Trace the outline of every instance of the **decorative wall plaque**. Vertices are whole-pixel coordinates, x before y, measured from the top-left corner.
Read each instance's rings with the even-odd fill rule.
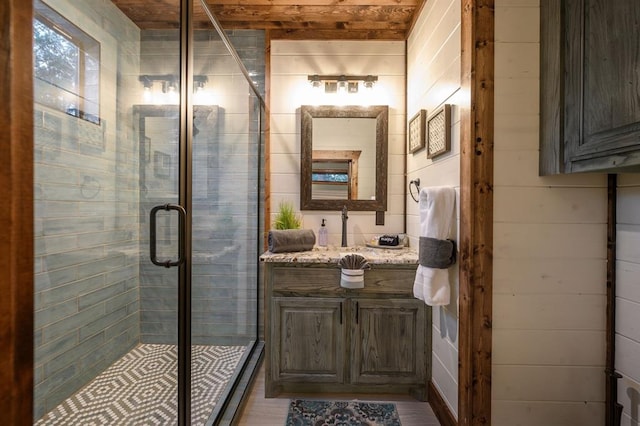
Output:
[[[426,110],[421,110],[409,121],[408,130],[408,147],[409,153],[413,153],[419,150],[425,146],[425,132]]]
[[[451,115],[451,104],[444,104],[431,115],[427,121],[427,158],[431,159],[446,152],[450,151]]]

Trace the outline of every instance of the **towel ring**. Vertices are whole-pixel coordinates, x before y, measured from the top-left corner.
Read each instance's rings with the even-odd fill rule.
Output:
[[[409,191],[411,196],[416,203],[418,203],[418,199],[413,195],[412,189],[412,185],[416,185],[415,186],[417,190],[416,194],[419,196],[420,188],[420,178],[416,178],[416,179],[410,181],[409,186]]]

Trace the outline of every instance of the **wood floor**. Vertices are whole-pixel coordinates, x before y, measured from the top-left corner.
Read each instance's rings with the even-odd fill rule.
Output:
[[[403,426],[441,426],[428,403],[418,401],[408,396],[401,396],[359,395],[355,398],[345,398],[345,395],[288,395],[277,398],[264,398],[264,391],[265,382],[264,377],[264,365],[261,365],[251,388],[238,423],[239,426],[284,426],[286,420],[290,397],[304,397],[330,399],[349,399],[387,401],[395,403]]]

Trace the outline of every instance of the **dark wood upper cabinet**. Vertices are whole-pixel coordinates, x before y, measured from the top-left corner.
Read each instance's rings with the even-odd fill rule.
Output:
[[[584,0],[541,0],[541,83],[540,114],[541,120],[540,175],[581,172],[640,172],[640,1]]]

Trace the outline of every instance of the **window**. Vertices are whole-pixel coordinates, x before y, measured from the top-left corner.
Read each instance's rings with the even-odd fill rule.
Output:
[[[347,184],[349,181],[349,175],[347,171],[343,172],[319,171],[312,173],[312,182],[331,183]]]
[[[34,93],[35,101],[66,113],[94,123],[100,124],[99,102],[100,98],[100,46],[98,42],[41,1],[37,0],[34,3],[34,38],[33,42],[34,58]]]

